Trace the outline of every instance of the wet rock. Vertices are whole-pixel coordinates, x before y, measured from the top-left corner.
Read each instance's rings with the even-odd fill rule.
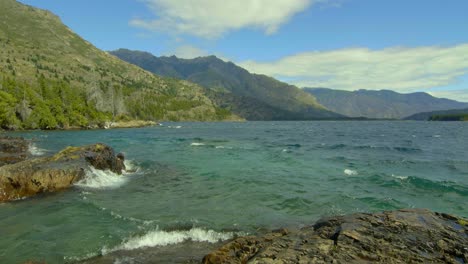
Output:
[[[468,263],[468,227],[465,219],[445,214],[434,213],[423,209],[410,209],[372,214],[362,213],[323,219],[312,225],[297,231],[281,232],[273,232],[267,235],[257,236],[241,237],[234,240],[205,256],[202,263],[314,263],[370,263],[374,262],[383,263]]]
[[[103,144],[95,144],[82,147],[69,147],[51,157],[47,157],[31,159],[0,167],[0,202],[14,200],[32,196],[41,193],[58,191],[69,187],[84,177],[87,169],[90,165],[99,170],[109,170],[120,175],[125,168],[122,154],[118,158],[111,147]]]
[[[29,150],[29,142],[23,138],[7,137],[0,137],[0,166],[9,164],[13,164],[27,159],[29,155],[28,148]]]

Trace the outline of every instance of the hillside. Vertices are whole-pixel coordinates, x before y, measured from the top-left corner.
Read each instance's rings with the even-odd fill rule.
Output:
[[[231,62],[226,62],[214,56],[191,59],[181,59],[174,56],[168,57],[156,57],[150,53],[121,49],[110,53],[121,59],[134,64],[158,75],[188,80],[210,89],[217,93],[211,93],[211,98],[237,114],[249,120],[301,120],[331,118],[342,118],[338,114],[331,112],[317,102],[315,98],[296,87],[279,81],[264,75],[252,74]]]
[[[468,121],[468,108],[464,108],[466,109],[456,109],[439,111],[435,111],[419,113],[403,118],[406,120],[430,121],[428,120],[436,121],[442,121],[446,120],[451,121]]]
[[[63,25],[58,17],[47,11],[24,5],[14,0],[0,0],[0,104],[0,125],[4,128],[39,128],[46,129],[97,126],[107,120],[116,119],[187,120],[220,120],[233,117],[227,110],[219,108],[204,94],[205,90],[195,84],[170,78],[161,78],[98,49]]]
[[[338,113],[352,117],[382,118],[389,119],[400,119],[416,113],[431,111],[452,109],[467,108],[468,104],[447,99],[436,98],[426,93],[418,92],[419,93],[402,94],[387,90],[373,91],[369,90],[347,91],[322,88],[304,88],[305,91],[315,96],[320,103],[329,109]]]

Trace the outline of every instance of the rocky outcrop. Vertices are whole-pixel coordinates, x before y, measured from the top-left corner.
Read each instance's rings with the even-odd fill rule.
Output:
[[[360,263],[468,263],[468,220],[445,214],[435,213],[421,209],[411,209],[371,214],[360,213],[344,216],[339,216],[322,219],[315,224],[296,231],[279,230],[266,235],[241,237],[232,241],[213,252],[205,256],[202,262],[206,264],[217,263]]]
[[[29,142],[23,138],[7,137],[0,137],[0,166],[11,164],[26,160],[29,155],[28,148],[29,150]]]
[[[69,187],[84,177],[87,169],[91,166],[100,170],[109,170],[120,175],[125,168],[124,163],[124,156],[121,154],[115,155],[114,150],[108,146],[101,143],[82,147],[69,147],[50,157],[46,157],[26,160],[13,164],[7,165],[0,167],[0,202],[10,201],[32,196],[41,193],[58,191]]]

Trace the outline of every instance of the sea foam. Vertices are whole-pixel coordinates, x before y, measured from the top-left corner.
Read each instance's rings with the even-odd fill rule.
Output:
[[[192,145],[190,146],[203,146],[206,144],[202,143],[199,143],[195,142],[190,144]]]
[[[104,171],[100,170],[90,167],[86,172],[85,178],[81,180],[75,184],[76,186],[89,188],[96,189],[108,189],[117,188],[125,184],[129,179],[123,175],[119,175],[108,170]]]
[[[128,174],[137,173],[140,171],[140,167],[135,164],[134,161],[130,160],[125,160],[124,163],[126,170],[125,168],[124,174]]]
[[[358,174],[358,172],[354,170],[349,169],[345,169],[344,172],[344,174],[350,176],[354,176]]]
[[[34,156],[41,156],[45,154],[46,152],[46,150],[38,147],[33,143],[31,143],[30,145],[29,143],[28,149],[30,153]]]
[[[185,241],[205,242],[214,243],[221,241],[227,240],[233,237],[235,233],[229,232],[224,233],[211,230],[206,230],[199,228],[194,228],[184,231],[164,231],[158,230],[152,231],[142,236],[132,238],[124,242],[120,245],[110,250],[105,248],[101,250],[103,255],[108,253],[120,250],[132,250],[140,248],[160,246],[164,246],[181,243]]]
[[[394,178],[401,180],[404,180],[408,179],[408,176],[400,176],[392,174],[391,176]]]

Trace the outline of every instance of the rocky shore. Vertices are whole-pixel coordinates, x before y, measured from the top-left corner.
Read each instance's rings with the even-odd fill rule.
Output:
[[[31,158],[27,153],[29,142],[21,138],[2,137],[0,141],[0,202],[4,202],[21,199],[42,193],[54,192],[68,188],[85,177],[86,171],[90,166],[100,170],[109,170],[120,175],[125,168],[124,161],[124,157],[121,153],[116,155],[111,147],[100,143],[92,145],[79,147],[69,147],[50,157]]]
[[[336,216],[320,220],[314,224],[295,231],[279,230],[265,235],[240,237],[228,243],[204,257],[202,263],[206,264],[223,263],[250,263],[254,264],[287,263],[468,263],[468,223],[465,219],[442,213],[436,213],[422,209],[410,209],[371,214],[360,213],[343,216]]]

